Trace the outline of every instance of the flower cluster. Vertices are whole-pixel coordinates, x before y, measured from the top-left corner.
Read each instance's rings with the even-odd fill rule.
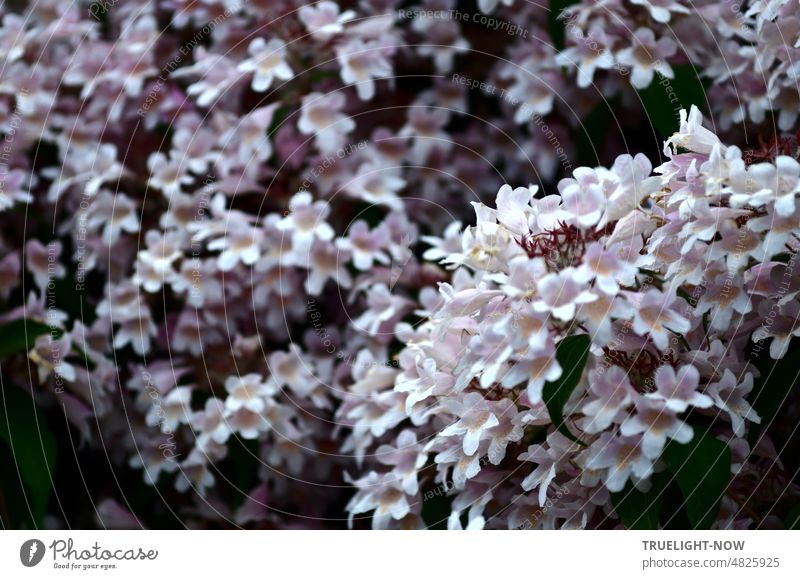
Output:
[[[724,499],[718,525],[755,525],[734,503],[757,477],[785,476],[752,456],[778,460],[765,419],[753,406],[759,373],[750,357],[785,358],[798,329],[796,256],[800,167],[795,131],[800,103],[796,83],[798,12],[787,0],[728,2],[669,0],[580,1],[556,18],[549,4],[503,0],[319,0],[131,0],[90,4],[42,0],[5,3],[0,9],[0,348],[3,389],[24,390],[81,459],[111,466],[88,482],[96,510],[75,500],[46,522],[52,525],[318,527],[370,524],[377,528],[430,526],[426,496],[448,499],[450,527],[600,527],[616,517],[610,496],[629,486],[646,491],[669,445],[696,442],[701,427],[727,443],[736,460],[732,495]],[[724,131],[725,147],[692,108],[663,151],[668,161],[654,170],[641,134],[650,114],[636,94],[691,67],[712,86],[705,105]],[[587,119],[610,103],[624,111],[618,128],[595,134]],[[766,139],[763,152],[745,150],[755,134]],[[777,484],[792,499],[798,490],[782,478]],[[767,505],[775,493],[771,487],[754,494]],[[768,131],[774,113],[780,134]],[[749,436],[761,422],[767,434]],[[581,363],[564,361],[570,349]]]
[[[668,443],[686,445],[706,429],[744,459],[736,467],[728,502],[768,474],[751,462],[747,431],[762,420],[749,402],[757,372],[744,347],[767,348],[772,359],[782,358],[792,337],[800,335],[800,274],[794,263],[800,241],[800,212],[794,201],[800,193],[800,163],[782,155],[773,162],[745,165],[740,148],[723,145],[694,108],[683,112],[680,130],[667,141],[664,153],[669,160],[654,170],[645,156],[620,155],[611,168],[580,168],[558,183],[558,194],[540,196],[536,187],[501,187],[494,209],[475,202],[476,226],[449,230],[443,239],[430,238],[427,256],[455,269],[451,282],[440,284],[438,299],[423,324],[397,330],[405,342],[395,382],[371,390],[354,408],[385,406],[383,413],[349,410],[356,448],[368,443],[376,429],[408,419],[414,428],[399,431],[395,442],[375,449],[376,460],[393,468],[376,470],[354,483],[360,489],[348,508],[353,515],[373,510],[374,527],[419,525],[424,501],[418,481],[432,478],[435,484],[450,486],[453,497],[449,528],[582,528],[602,526],[609,517],[609,495],[627,488],[649,490],[654,474],[664,470],[663,454]],[[583,343],[586,361],[569,367],[560,353]],[[577,384],[555,406],[553,386],[572,374]],[[742,512],[730,518],[720,514],[718,526],[744,526],[756,523]],[[543,516],[531,517],[558,493],[559,501]]]

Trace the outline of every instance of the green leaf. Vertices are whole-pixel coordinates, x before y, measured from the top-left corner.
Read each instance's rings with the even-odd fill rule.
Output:
[[[787,355],[775,362],[769,355],[770,338],[759,343],[759,354],[755,363],[761,376],[755,381],[753,389],[748,398],[752,406],[761,419],[760,424],[750,424],[748,437],[751,447],[755,447],[763,430],[764,426],[771,424],[780,409],[790,398],[790,393],[794,391],[800,381],[800,356],[794,355]],[[790,344],[789,352],[796,352],[800,339],[794,338]]]
[[[645,492],[638,491],[630,481],[622,491],[611,494],[612,503],[616,512],[625,526],[629,529],[642,530],[655,530],[659,528],[659,517],[666,487],[670,479],[670,475],[666,471],[653,476],[651,480],[652,485],[649,491]]]
[[[652,125],[663,138],[667,138],[679,129],[679,110],[684,109],[689,110],[692,104],[704,109],[706,101],[706,93],[709,83],[706,79],[699,79],[699,72],[690,64],[673,66],[674,78],[669,79],[657,73],[652,82],[647,88],[638,91],[648,117]]]
[[[695,429],[693,440],[686,444],[680,444],[674,441],[668,443],[662,456],[669,469],[673,473],[684,498],[689,521],[694,529],[708,529],[717,517],[720,505],[731,478],[731,451],[724,442],[711,437],[708,433]]]
[[[14,477],[18,474],[28,491],[20,500],[26,504],[37,526],[41,527],[42,521],[47,509],[56,457],[56,442],[44,419],[37,409],[33,400],[17,388],[3,386],[0,395],[0,439],[6,443],[11,451],[15,466],[5,468],[4,476]]]
[[[43,323],[30,320],[21,319],[17,319],[3,326],[0,330],[0,360],[9,356],[22,351],[26,352],[34,346],[36,338],[50,332],[51,328],[47,325]]]
[[[587,360],[591,338],[585,334],[567,337],[558,344],[556,354],[557,360],[563,371],[561,376],[556,382],[547,382],[543,389],[543,397],[552,421],[559,431],[573,441],[581,443],[566,427],[563,415],[563,408],[580,380]]]
[[[427,529],[434,530],[447,530],[447,522],[452,510],[453,496],[448,496],[443,485],[439,484],[435,488],[422,493],[423,500],[421,516]]]
[[[550,36],[554,46],[558,52],[564,50],[567,23],[564,18],[559,18],[565,8],[577,3],[577,0],[552,0],[549,4],[548,24]]]
[[[786,518],[784,525],[785,530],[800,530],[800,504],[793,509],[789,513]]]
[[[578,166],[585,166],[592,167],[604,164],[603,154],[607,152],[605,145],[613,130],[619,131],[618,123],[619,119],[615,119],[613,111],[620,109],[619,99],[615,98],[598,103],[590,113],[583,119],[575,137],[576,145],[577,162]]]

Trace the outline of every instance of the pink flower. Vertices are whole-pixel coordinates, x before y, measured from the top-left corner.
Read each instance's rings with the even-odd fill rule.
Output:
[[[355,19],[356,13],[352,10],[347,10],[341,13],[339,5],[335,2],[328,0],[324,0],[314,5],[310,5],[301,7],[298,14],[300,19],[303,23],[308,31],[314,38],[325,41],[343,31],[343,25],[349,21]]]
[[[576,269],[569,267],[555,273],[549,274],[540,279],[537,286],[538,294],[537,298],[533,303],[533,309],[538,312],[551,312],[553,316],[560,320],[568,321],[574,318],[578,304],[588,303],[596,300],[597,296],[588,291],[585,285],[581,282]]]
[[[608,490],[612,492],[619,492],[623,490],[627,481],[631,478],[636,485],[649,478],[653,471],[653,457],[643,452],[642,438],[635,436],[620,436],[606,431],[592,446],[591,454],[585,464],[588,469],[604,471],[602,477]]]
[[[254,73],[251,85],[253,90],[257,92],[264,92],[271,87],[275,79],[287,81],[294,76],[292,69],[286,62],[286,43],[278,38],[271,38],[269,42],[260,37],[256,37],[248,46],[249,58],[238,65],[237,70],[244,73]]]
[[[297,125],[300,132],[306,135],[314,135],[317,146],[323,153],[332,153],[343,146],[346,135],[352,132],[356,126],[355,120],[341,113],[345,103],[345,95],[341,92],[335,92],[324,94],[314,92],[307,95],[303,98],[300,117]]]
[[[650,397],[640,397],[636,402],[636,413],[624,421],[620,427],[620,433],[625,436],[643,435],[641,440],[642,450],[646,456],[652,459],[658,459],[668,439],[672,439],[684,445],[693,439],[693,428],[676,416],[674,411],[669,408],[668,403],[663,400]]]
[[[393,73],[392,67],[385,54],[386,50],[382,45],[376,42],[367,43],[362,40],[354,38],[337,46],[336,51],[338,61],[341,68],[341,77],[343,82],[348,85],[354,85],[360,100],[371,100],[375,93],[374,79],[388,77]]]
[[[613,423],[619,421],[626,416],[624,412],[632,405],[637,393],[633,388],[626,372],[618,366],[611,366],[600,374],[600,368],[589,373],[591,398],[582,406],[582,411],[585,416],[582,427],[587,433],[597,433],[606,430]]]
[[[340,250],[348,252],[352,257],[354,266],[361,271],[369,271],[376,262],[389,266],[390,260],[385,251],[389,244],[389,233],[384,227],[379,227],[370,231],[366,221],[358,220],[350,226],[347,237],[337,239],[336,244]]]

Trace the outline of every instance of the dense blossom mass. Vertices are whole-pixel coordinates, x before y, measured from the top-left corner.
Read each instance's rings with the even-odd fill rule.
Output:
[[[795,1],[625,0],[533,3],[525,0],[421,1],[132,0],[86,3],[41,0],[0,6],[0,315],[3,388],[23,391],[61,434],[59,460],[84,473],[92,505],[81,516],[59,501],[58,475],[46,518],[26,525],[311,528],[333,527],[491,529],[638,527],[625,497],[646,496],[689,505],[686,524],[719,528],[776,528],[800,496],[795,461],[785,459],[800,411],[790,375],[776,405],[766,402],[771,369],[790,359],[800,333],[800,205],[799,91],[800,11]],[[721,490],[696,514],[679,467],[710,452]],[[664,114],[673,129],[661,135]]]

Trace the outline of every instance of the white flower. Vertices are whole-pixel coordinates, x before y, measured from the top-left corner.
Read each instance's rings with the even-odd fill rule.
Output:
[[[513,233],[520,236],[529,233],[529,218],[532,214],[531,200],[538,191],[538,187],[534,186],[513,188],[505,183],[498,192],[496,201],[497,213],[497,221],[502,224]]]
[[[223,271],[230,271],[240,263],[246,266],[251,266],[257,262],[261,256],[261,243],[262,233],[260,229],[241,222],[237,219],[232,219],[223,236],[210,241],[207,246],[209,250],[222,250],[217,260],[218,267]]]
[[[397,319],[405,313],[411,304],[409,300],[401,295],[392,294],[386,284],[377,284],[367,289],[367,309],[363,314],[352,322],[354,328],[372,335],[378,334],[384,324]]]
[[[493,412],[500,423],[484,432],[484,438],[488,438],[490,442],[487,451],[489,462],[494,465],[499,465],[506,456],[506,450],[509,443],[521,441],[524,433],[522,423],[525,415],[517,412],[516,405],[510,400],[504,398],[493,404]]]
[[[247,439],[256,439],[260,437],[262,433],[267,431],[271,428],[270,424],[263,415],[244,406],[241,406],[228,417],[228,425],[233,431],[238,432],[241,437]]]
[[[206,436],[218,444],[225,444],[231,434],[231,430],[225,415],[225,403],[218,398],[210,397],[206,402],[203,410],[193,414],[190,422],[193,428],[197,429],[201,434],[197,437],[198,446],[204,446]]]
[[[480,394],[472,392],[465,395],[460,401],[454,400],[445,401],[445,405],[450,412],[459,418],[457,422],[447,427],[440,432],[440,436],[463,436],[463,452],[468,456],[473,456],[478,449],[479,443],[485,431],[500,424],[499,421],[493,413],[490,405]]]
[[[546,347],[538,350],[531,349],[525,352],[524,356],[514,362],[510,369],[504,374],[501,380],[502,387],[512,388],[521,382],[526,382],[527,394],[530,401],[534,404],[542,401],[542,392],[545,382],[557,380],[562,374],[562,369],[555,356],[555,347],[549,341]]]
[[[403,211],[403,202],[397,195],[406,185],[406,181],[399,176],[399,169],[392,167],[386,167],[369,163],[365,163],[358,168],[357,175],[349,183],[345,185],[345,189],[353,196],[369,203],[385,206],[395,211]]]
[[[747,395],[753,390],[753,377],[752,373],[747,373],[740,384],[733,372],[726,368],[720,381],[709,385],[707,391],[711,395],[716,406],[727,413],[730,419],[735,436],[740,437],[745,437],[745,421],[761,424],[761,419],[746,399]]]
[[[231,376],[226,379],[225,383],[225,387],[228,392],[228,396],[225,401],[225,409],[231,412],[235,412],[240,408],[245,408],[256,413],[260,413],[265,407],[264,397],[274,393],[274,390],[269,389],[259,374],[251,373],[244,376]]]
[[[298,122],[298,128],[304,135],[314,135],[317,147],[324,153],[335,152],[343,146],[345,135],[352,132],[356,126],[355,120],[341,113],[346,101],[344,92],[333,92],[325,94],[314,92],[305,96],[302,101],[301,112]]]
[[[287,386],[301,396],[308,396],[316,386],[318,380],[313,373],[313,367],[305,360],[302,352],[296,344],[292,344],[289,348],[288,352],[276,351],[271,354],[268,359],[268,365],[271,372],[271,378],[279,387]]]
[[[630,0],[632,4],[644,6],[649,10],[651,16],[656,22],[663,23],[669,22],[671,18],[671,13],[690,14],[690,10],[675,0]]]
[[[543,506],[547,500],[547,493],[549,486],[555,478],[562,464],[570,460],[578,447],[559,432],[555,431],[549,434],[545,444],[530,445],[526,452],[519,455],[518,460],[536,463],[537,467],[522,481],[521,486],[526,492],[538,488],[539,506]]]
[[[519,124],[530,123],[536,115],[543,116],[547,115],[552,111],[556,95],[561,87],[560,73],[544,72],[540,71],[535,75],[528,73],[519,76],[506,93],[510,103],[519,104],[514,116],[514,121]]]
[[[390,265],[390,257],[384,252],[390,243],[389,233],[385,227],[380,226],[370,231],[367,222],[358,219],[349,229],[347,237],[337,239],[336,244],[339,249],[352,254],[353,264],[358,270],[367,271],[373,268],[375,261],[384,265]]]
[[[794,300],[779,304],[772,300],[765,300],[759,305],[758,312],[764,323],[754,332],[752,338],[756,342],[772,337],[769,352],[772,359],[780,359],[787,354],[791,338],[800,336],[800,303]]]
[[[339,34],[343,31],[343,24],[355,18],[356,14],[353,10],[346,10],[340,14],[340,8],[337,3],[329,0],[324,0],[314,5],[303,6],[299,11],[298,15],[308,31],[313,37],[322,41],[327,40],[333,36]]]
[[[642,438],[635,436],[620,436],[606,431],[591,447],[589,457],[586,463],[586,468],[593,470],[605,470],[603,477],[605,484],[609,491],[614,492],[622,491],[628,479],[632,479],[634,483],[638,483],[649,478],[653,471],[653,458],[643,452]]]
[[[51,333],[37,336],[34,347],[29,353],[29,358],[36,363],[40,382],[43,384],[52,371],[68,382],[74,382],[76,378],[75,368],[64,359],[70,354],[72,343],[69,334],[64,334],[60,339],[54,339]]]
[[[680,413],[692,406],[699,408],[708,408],[714,405],[710,397],[697,391],[699,385],[700,375],[698,370],[694,366],[684,365],[676,372],[672,366],[664,365],[657,370],[655,376],[656,391],[646,396],[663,400],[669,410]]]
[[[4,170],[0,176],[0,211],[4,211],[12,207],[15,201],[23,203],[29,203],[33,201],[33,198],[28,190],[28,186],[32,185],[35,181],[35,177],[29,175],[24,171],[18,169],[14,169],[9,171]]]
[[[224,93],[230,95],[237,82],[241,77],[235,66],[234,61],[224,55],[209,53],[204,47],[200,46],[195,51],[195,63],[191,66],[179,68],[172,73],[172,77],[179,78],[187,76],[200,76],[199,80],[190,85],[187,90],[187,94],[191,96],[197,96],[197,104],[202,107],[212,106]]]
[[[667,348],[672,331],[681,334],[688,331],[691,325],[688,319],[674,310],[676,297],[663,294],[654,287],[643,294],[639,293],[628,296],[628,300],[634,307],[633,331],[640,336],[650,336],[657,347],[663,350]]]
[[[616,295],[620,289],[619,282],[629,287],[635,280],[635,274],[639,271],[632,264],[619,258],[619,247],[613,247],[606,249],[599,243],[593,243],[587,249],[583,259],[583,264],[576,270],[576,279],[585,282],[595,281],[595,287],[608,295]]]
[[[584,167],[579,167],[573,173],[573,178],[562,179],[558,184],[558,189],[561,195],[562,203],[561,210],[569,216],[579,226],[583,228],[591,227],[599,223],[606,209],[607,199],[597,171]]]
[[[291,199],[289,205],[289,214],[277,223],[278,230],[291,234],[292,253],[297,264],[301,264],[308,261],[308,254],[315,239],[326,241],[332,240],[334,236],[334,230],[325,220],[330,213],[330,207],[326,201],[313,201],[312,195],[306,191],[302,191],[295,194]]]
[[[102,226],[102,238],[104,243],[110,246],[116,242],[122,232],[135,233],[139,231],[139,216],[137,212],[137,206],[132,199],[121,193],[112,194],[108,191],[101,191],[96,198],[90,209],[86,224],[90,228],[95,229]]]
[[[308,276],[305,283],[305,288],[308,293],[315,296],[321,294],[327,280],[332,280],[342,288],[349,288],[352,284],[352,278],[346,267],[347,254],[342,254],[332,243],[316,239],[309,252],[308,257]]]
[[[450,112],[440,108],[432,108],[420,105],[413,105],[408,112],[408,123],[398,132],[398,137],[413,137],[413,144],[411,150],[410,157],[413,162],[424,164],[433,150],[446,151],[450,149],[452,145],[450,136],[444,129],[450,119]]]
[[[800,164],[794,159],[785,155],[781,155],[776,158],[774,163],[760,163],[752,165],[749,169],[749,173],[753,179],[755,186],[762,188],[751,192],[756,198],[761,191],[767,196],[764,200],[774,200],[775,212],[782,217],[790,217],[795,211],[795,197],[800,191]],[[754,205],[752,198],[750,203]]]
[[[154,486],[158,481],[161,472],[171,473],[178,469],[178,465],[173,456],[169,456],[165,451],[153,444],[143,448],[137,453],[132,455],[128,462],[129,466],[133,468],[143,468],[143,479],[146,484]]]
[[[237,162],[245,166],[256,161],[266,161],[273,155],[273,146],[267,133],[272,124],[275,112],[281,103],[272,103],[272,104],[256,109],[237,119],[235,123],[226,131],[222,138],[226,152],[222,156],[209,154],[209,158],[215,160],[217,167],[231,165]],[[232,158],[227,160],[227,156]]]
[[[259,37],[250,42],[248,49],[249,58],[238,65],[237,70],[244,73],[254,72],[251,85],[253,90],[257,92],[263,92],[269,89],[276,78],[285,81],[290,79],[295,75],[286,61],[286,43],[278,38],[273,38],[267,43],[263,38]]]
[[[160,152],[155,152],[148,159],[147,163],[151,176],[148,180],[148,185],[156,188],[162,191],[167,198],[171,198],[172,196],[181,192],[181,186],[191,184],[194,180],[187,172],[188,167],[184,166],[182,159],[177,158],[171,159]]]
[[[468,52],[470,45],[468,41],[462,37],[461,29],[457,21],[449,19],[421,17],[415,19],[411,28],[426,40],[415,48],[421,56],[432,56],[436,70],[440,74],[451,72],[453,63],[455,55]]]
[[[146,249],[140,250],[136,264],[136,273],[133,278],[134,283],[141,285],[147,292],[154,293],[160,289],[163,285],[172,283],[177,277],[177,273],[174,268],[176,261],[183,256],[180,247],[181,237],[176,231],[169,231],[165,233],[155,230],[150,230],[145,235]]]
[[[150,395],[150,408],[146,414],[145,421],[147,425],[153,427],[157,426],[165,433],[175,432],[180,423],[190,423],[191,417],[190,401],[193,388],[189,386],[179,386],[174,388],[161,400],[158,396]]]
[[[730,326],[734,312],[741,314],[749,313],[753,308],[750,296],[743,285],[741,279],[734,279],[728,271],[716,275],[713,279],[706,282],[705,291],[698,301],[694,311],[696,315],[700,316],[707,312],[711,312],[709,319],[709,325],[712,329],[724,331]]]
[[[36,239],[30,239],[25,246],[25,261],[27,269],[33,276],[35,283],[40,289],[44,290],[53,279],[65,278],[66,270],[59,260],[62,250],[62,245],[60,241],[54,241],[45,246]]]
[[[610,42],[601,24],[594,24],[586,35],[582,30],[577,29],[577,34],[572,34],[572,45],[556,55],[556,62],[561,66],[576,66],[578,71],[577,82],[578,87],[583,88],[589,87],[592,83],[594,74],[597,69],[610,70],[614,65],[614,57],[608,47]]]
[[[540,279],[537,286],[538,296],[533,303],[533,309],[538,312],[551,312],[554,317],[563,321],[569,321],[573,319],[578,305],[597,300],[597,296],[587,290],[585,284],[580,281],[575,268],[568,267],[556,273],[549,274]]]
[[[680,122],[679,131],[671,136],[665,143],[664,152],[666,156],[673,156],[677,151],[677,147],[683,148],[693,152],[708,155],[718,146],[724,154],[725,150],[716,134],[702,126],[703,117],[701,111],[693,104],[688,114],[684,108],[680,112]]]
[[[406,493],[401,488],[400,483],[392,473],[381,475],[373,471],[366,476],[358,480],[352,480],[349,476],[345,477],[348,482],[354,485],[359,489],[347,506],[351,526],[355,515],[375,510],[372,519],[372,529],[387,529],[393,520],[398,521],[407,516],[411,511]]]
[[[152,337],[156,336],[157,330],[155,325],[152,320],[150,312],[146,306],[142,306],[134,313],[121,320],[114,320],[120,323],[120,327],[114,332],[113,348],[119,349],[130,343],[132,348],[137,354],[142,355],[146,354],[150,349]]]
[[[617,366],[611,366],[600,375],[599,370],[589,373],[591,398],[582,406],[582,411],[585,417],[582,423],[582,429],[589,433],[597,433],[606,430],[613,422],[617,421],[625,410],[630,407],[637,395],[631,384],[627,373],[621,368]]]
[[[341,71],[341,77],[343,82],[348,85],[354,85],[361,100],[371,100],[375,93],[375,84],[373,79],[389,77],[392,73],[392,67],[385,54],[386,49],[380,44],[375,42],[367,43],[360,39],[354,38],[336,47],[336,52]]]
[[[194,449],[186,461],[182,462],[180,466],[180,474],[175,480],[175,489],[179,492],[185,492],[191,489],[201,496],[205,496],[207,488],[214,486],[216,480],[209,468],[209,464],[202,450]]]
[[[427,461],[427,455],[417,442],[417,437],[413,430],[406,429],[399,434],[396,440],[396,446],[385,444],[378,447],[375,453],[376,458],[380,463],[394,467],[392,473],[400,477],[403,490],[410,495],[416,495],[418,491],[418,483],[417,474]]]
[[[693,429],[674,414],[663,400],[647,397],[640,397],[636,402],[636,413],[624,421],[620,427],[620,433],[625,436],[631,436],[642,434],[642,450],[647,457],[654,459],[659,457],[668,439],[672,439],[679,443],[684,444],[690,442],[693,436]]]
[[[677,44],[668,36],[664,36],[656,41],[654,31],[648,28],[638,28],[633,36],[633,45],[618,52],[616,56],[620,64],[632,67],[631,82],[636,89],[643,89],[650,85],[656,72],[669,79],[675,78],[673,70],[666,60],[677,52]]]

